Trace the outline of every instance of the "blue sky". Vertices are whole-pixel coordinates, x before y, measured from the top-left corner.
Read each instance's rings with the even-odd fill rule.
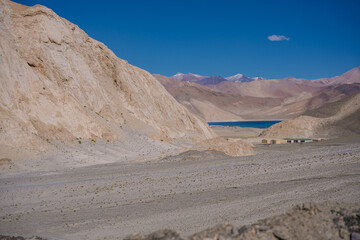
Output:
[[[168,0],[164,1],[150,0],[111,1],[71,0],[54,1],[44,0],[15,0],[26,5],[42,4],[52,9],[59,15],[78,25],[93,38],[106,44],[119,57],[152,73],[157,73],[169,76],[178,72],[228,76],[241,73],[251,77],[258,76],[269,78],[281,78],[289,76],[312,79],[335,76],[360,65],[360,0],[239,0],[235,1],[221,0],[217,1],[207,0]],[[271,41],[267,38],[272,35],[283,36],[291,40]]]

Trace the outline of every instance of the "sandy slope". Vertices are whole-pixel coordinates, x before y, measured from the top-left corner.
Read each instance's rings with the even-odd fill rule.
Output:
[[[103,44],[91,38],[77,26],[58,16],[52,10],[40,5],[26,7],[7,0],[0,0],[0,143],[9,146],[25,147],[37,150],[47,149],[48,145],[47,140],[73,141],[80,139],[102,139],[111,141],[124,139],[131,136],[132,131],[162,139],[182,138],[190,140],[196,138],[205,139],[215,136],[204,121],[195,116],[177,102],[151,74],[122,60]]]
[[[304,115],[291,120],[281,122],[272,126],[261,133],[261,137],[277,137],[281,138],[288,137],[329,137],[344,136],[356,134],[360,134],[360,93],[359,93],[339,101],[327,104],[317,109],[311,111]]]

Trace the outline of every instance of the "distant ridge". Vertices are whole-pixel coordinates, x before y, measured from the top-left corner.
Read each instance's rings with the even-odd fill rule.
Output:
[[[155,76],[177,100],[194,113],[204,118],[209,122],[216,121],[220,121],[278,119],[289,119],[297,117],[306,112],[319,107],[325,104],[337,101],[356,93],[360,92],[360,65],[339,76],[312,80],[289,77],[281,79],[271,79],[242,82],[230,81],[219,76],[206,77],[194,74],[190,76],[197,77],[192,82],[180,80],[159,75]],[[245,77],[241,74],[236,74],[233,79]]]
[[[215,85],[219,83],[224,81],[237,82],[248,82],[261,80],[265,80],[265,78],[259,77],[255,77],[251,78],[246,76],[242,74],[236,74],[236,75],[224,78],[223,77],[218,75],[210,76],[203,76],[196,74],[190,73],[186,74],[180,73],[178,73],[173,76],[169,77],[172,78],[177,79],[181,81],[185,81],[194,82],[203,85]]]

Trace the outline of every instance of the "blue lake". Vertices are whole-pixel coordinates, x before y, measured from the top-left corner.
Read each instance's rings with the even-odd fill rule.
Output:
[[[211,126],[224,126],[239,127],[243,127],[262,128],[267,128],[277,123],[282,122],[280,121],[239,121],[235,122],[209,122],[207,123]]]

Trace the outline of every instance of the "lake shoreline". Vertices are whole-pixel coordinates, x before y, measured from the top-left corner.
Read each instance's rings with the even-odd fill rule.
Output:
[[[266,120],[264,121],[248,121],[222,122],[208,122],[209,126],[215,126],[234,127],[255,128],[265,129],[277,123],[281,122],[281,120],[276,120],[270,121],[271,120]]]

